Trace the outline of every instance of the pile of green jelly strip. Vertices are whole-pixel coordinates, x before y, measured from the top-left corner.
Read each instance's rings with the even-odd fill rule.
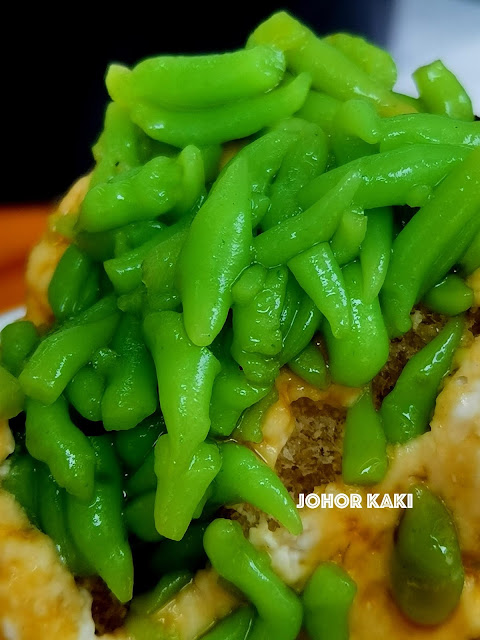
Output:
[[[437,61],[414,72],[419,98],[395,94],[396,66],[387,52],[346,33],[320,38],[286,13],[278,13],[259,26],[242,50],[221,55],[149,58],[131,69],[112,64],[105,78],[110,97],[104,128],[93,150],[96,164],[67,248],[50,282],[49,299],[56,321],[45,333],[26,320],[7,326],[1,333],[0,418],[9,419],[17,441],[3,486],[15,494],[33,522],[52,537],[63,559],[76,575],[99,574],[122,603],[132,599],[134,563],[140,591],[142,575],[175,576],[160,585],[161,601],[186,583],[180,572],[203,565],[206,553],[215,569],[244,593],[254,607],[241,610],[205,637],[294,640],[304,619],[313,640],[348,637],[347,615],[355,590],[349,578],[330,565],[320,567],[301,600],[274,575],[267,560],[245,540],[237,524],[214,518],[219,507],[247,501],[298,535],[303,527],[293,501],[277,475],[244,443],[261,441],[263,417],[278,397],[274,382],[283,365],[320,390],[333,383],[362,388],[345,424],[343,479],[348,484],[374,484],[382,479],[388,467],[387,443],[403,443],[426,432],[442,379],[449,373],[464,331],[463,313],[473,305],[473,293],[464,278],[480,266],[480,123],[474,121],[471,101],[453,74]],[[418,578],[415,586],[424,597],[412,612],[411,595],[401,586],[395,590],[400,607],[417,622],[436,623],[447,616],[457,601],[464,581],[449,513],[418,489],[417,507],[404,525],[406,544],[397,550],[395,576],[408,574],[409,530],[425,520],[425,508],[444,523],[446,544],[459,568],[453,583]],[[437,337],[411,359],[377,413],[369,384],[388,360],[390,340],[410,331],[412,310],[419,302],[450,319]],[[442,590],[442,607],[427,597],[434,583]],[[421,539],[428,557],[432,539]],[[435,571],[447,559],[433,558]],[[327,359],[316,344],[323,339]]]

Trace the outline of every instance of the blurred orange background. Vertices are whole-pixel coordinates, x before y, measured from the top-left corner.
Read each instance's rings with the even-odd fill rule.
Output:
[[[26,262],[29,253],[32,248],[39,240],[46,228],[47,215],[53,209],[50,204],[30,204],[26,205],[0,206],[0,313],[23,304],[25,297],[25,290],[24,275]]]

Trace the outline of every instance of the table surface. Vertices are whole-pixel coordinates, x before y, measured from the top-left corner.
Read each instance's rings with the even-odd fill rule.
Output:
[[[52,210],[52,206],[48,204],[24,204],[24,205],[0,206],[0,312],[10,309],[22,304],[25,298],[25,290],[24,275],[26,259],[31,249],[39,240],[45,230],[48,213]]]

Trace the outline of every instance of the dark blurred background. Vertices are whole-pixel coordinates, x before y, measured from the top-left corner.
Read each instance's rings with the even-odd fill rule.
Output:
[[[94,8],[81,2],[60,4],[54,13],[46,4],[38,3],[31,8],[24,4],[10,8],[15,15],[3,20],[2,67],[2,121],[1,149],[3,168],[0,190],[0,203],[29,202],[50,200],[65,191],[75,178],[89,170],[92,164],[90,149],[102,125],[103,112],[107,97],[103,81],[106,65],[113,61],[131,64],[144,57],[166,53],[208,52],[229,50],[242,47],[250,31],[268,15],[282,8],[292,12],[320,34],[337,30],[345,30],[366,36],[382,46],[386,43],[389,32],[392,0],[301,0],[288,2],[259,0],[255,2],[192,3],[169,0],[167,2],[99,4]]]

